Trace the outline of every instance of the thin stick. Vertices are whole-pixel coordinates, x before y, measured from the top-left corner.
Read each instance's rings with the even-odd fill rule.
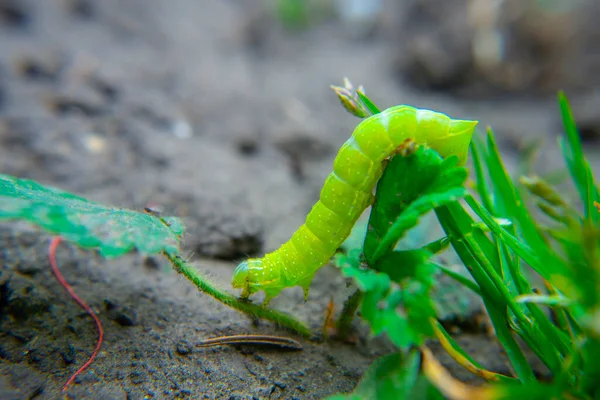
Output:
[[[189,264],[180,257],[166,253],[164,253],[169,260],[176,271],[182,274],[196,286],[198,290],[209,295],[215,299],[228,306],[253,316],[266,319],[274,322],[279,325],[294,331],[307,338],[311,338],[314,336],[308,327],[291,316],[282,312],[272,309],[254,304],[244,300],[239,299],[232,295],[220,290],[210,283]]]
[[[102,325],[100,320],[91,308],[76,294],[72,288],[66,281],[58,269],[56,261],[56,252],[57,246],[61,243],[62,239],[60,236],[55,236],[52,240],[49,246],[49,259],[51,266],[53,272],[59,282],[65,289],[73,299],[77,302],[79,306],[85,310],[88,315],[94,320],[98,334],[98,338],[96,347],[88,361],[75,372],[64,385],[62,389],[63,392],[67,390],[69,385],[74,381],[76,377],[92,364],[100,349],[103,341],[103,336],[104,334]]]
[[[294,350],[302,350],[303,348],[302,344],[295,340],[287,337],[283,337],[267,335],[254,335],[250,334],[248,335],[243,335],[223,336],[204,340],[195,345],[198,347],[208,347],[226,344],[249,344],[272,345]]]
[[[344,339],[348,336],[354,316],[363,299],[363,293],[358,288],[346,301],[343,308],[337,323],[337,338]]]

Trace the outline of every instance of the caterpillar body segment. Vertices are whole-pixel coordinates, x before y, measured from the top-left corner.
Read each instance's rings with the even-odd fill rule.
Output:
[[[333,163],[333,170],[326,179],[318,201],[306,217],[306,221],[293,235],[290,240],[274,251],[261,258],[252,258],[240,263],[234,272],[232,284],[234,288],[243,288],[242,297],[246,298],[260,290],[265,292],[265,304],[287,287],[302,286],[306,300],[310,284],[317,270],[326,265],[339,247],[349,235],[354,224],[367,207],[374,203],[373,191],[384,170],[387,160],[395,154],[404,141],[411,139],[418,144],[433,148],[443,157],[458,155],[459,163],[465,164],[469,146],[477,121],[451,119],[446,114],[399,104],[364,120],[356,128],[348,141],[342,146]]]

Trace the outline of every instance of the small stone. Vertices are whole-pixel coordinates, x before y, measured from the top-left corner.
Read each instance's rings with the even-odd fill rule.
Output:
[[[117,313],[117,314],[114,320],[120,325],[123,326],[134,326],[138,324],[137,317],[137,313],[133,310],[128,308],[124,308],[121,312]]]
[[[288,384],[281,382],[277,381],[273,383],[276,385],[274,386],[276,386],[283,390],[286,389],[287,385]]]
[[[187,355],[191,353],[192,349],[192,347],[190,343],[186,340],[180,340],[177,345],[177,349],[176,350],[178,354],[183,355]]]
[[[252,137],[242,137],[237,140],[236,144],[237,150],[241,155],[246,156],[251,156],[256,154],[259,150],[259,144],[258,140]]]
[[[76,359],[76,352],[74,347],[72,344],[68,344],[67,348],[64,350],[60,352],[60,354],[63,360],[67,365],[75,363]]]
[[[138,324],[137,312],[133,309],[129,307],[118,305],[120,304],[115,303],[108,299],[104,300],[105,307],[108,312],[108,317],[122,326],[134,326]]]
[[[131,383],[137,385],[142,383],[146,380],[145,378],[145,374],[141,371],[132,371],[130,374]]]

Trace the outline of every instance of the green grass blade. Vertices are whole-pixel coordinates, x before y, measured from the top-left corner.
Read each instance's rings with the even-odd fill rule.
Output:
[[[544,264],[541,258],[528,246],[512,235],[504,228],[497,223],[492,215],[477,202],[471,195],[465,196],[465,201],[490,229],[495,234],[514,251],[518,255],[541,275],[546,279],[550,279],[550,272],[548,266]]]
[[[462,285],[472,291],[476,294],[481,296],[481,291],[478,285],[464,276],[460,274],[441,264],[433,263],[436,267],[442,271],[443,273]]]
[[[352,393],[345,395],[337,395],[329,398],[326,400],[360,400],[367,399],[380,400],[413,399],[425,399],[425,397],[414,391],[419,378],[420,360],[420,355],[416,350],[405,354],[397,353],[392,354],[379,358],[372,363],[367,370]]]
[[[356,93],[358,97],[360,100],[373,116],[380,113],[382,111],[361,91],[359,89]]]
[[[566,134],[566,141],[561,139],[560,143],[566,163],[584,206],[584,212],[585,218],[590,220],[597,224],[600,216],[594,205],[594,201],[599,201],[599,197],[598,190],[594,183],[593,175],[589,164],[584,155],[580,137],[570,106],[566,97],[563,92],[559,92],[559,104]]]
[[[495,217],[501,217],[510,219],[518,228],[517,232],[522,236],[522,240],[526,242],[531,251],[538,255],[541,262],[537,265],[545,271],[541,274],[546,278],[551,274],[560,272],[561,266],[557,261],[556,256],[550,248],[539,231],[536,225],[514,185],[501,159],[500,154],[491,129],[488,134],[488,144],[489,150],[487,162],[490,175],[494,186],[495,200]]]
[[[523,382],[537,381],[535,375],[529,363],[520,347],[514,338],[506,320],[504,309],[488,302],[484,298],[484,303],[488,312],[498,339],[511,363],[519,380]]]
[[[489,210],[493,210],[493,205],[491,189],[486,177],[484,169],[482,157],[486,155],[486,151],[479,136],[475,135],[471,144],[471,152],[476,179],[476,188],[483,204]]]
[[[508,328],[507,311],[507,303],[510,299],[510,295],[506,296],[506,290],[501,291],[502,281],[497,276],[494,280],[489,274],[497,274],[491,265],[487,255],[494,255],[495,247],[483,233],[472,228],[473,220],[458,202],[436,209],[436,213],[443,228],[452,240],[452,245],[459,256],[479,286],[483,300],[499,340],[505,349],[510,360],[521,381],[526,381],[534,378],[533,373],[525,357]]]

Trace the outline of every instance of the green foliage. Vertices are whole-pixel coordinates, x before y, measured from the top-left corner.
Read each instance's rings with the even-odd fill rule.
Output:
[[[600,201],[600,198],[589,163],[584,156],[580,137],[569,104],[564,94],[560,92],[559,97],[560,108],[567,137],[559,139],[559,144],[573,181],[580,195],[581,200],[584,206],[584,212],[585,218],[597,225],[600,217],[599,213],[593,203]]]
[[[31,180],[19,179],[0,174],[0,219],[24,219],[79,245],[84,248],[95,248],[106,258],[118,257],[134,249],[146,254],[165,252],[175,255],[179,253],[179,242],[184,229],[180,219],[171,217],[159,218],[147,213],[108,207],[57,189],[43,186]]]
[[[457,200],[466,194],[466,189],[462,186],[467,176],[467,172],[465,168],[456,167],[457,157],[451,157],[444,160],[433,150],[426,150],[422,147],[416,150],[416,154],[405,157],[394,157],[387,167],[385,173],[378,183],[376,193],[376,201],[370,215],[368,232],[364,244],[364,254],[366,259],[373,268],[380,270],[378,263],[382,256],[395,248],[397,243],[409,229],[417,225],[421,216],[437,207]],[[416,181],[413,177],[420,177]]]
[[[303,31],[333,16],[334,14],[334,2],[331,0],[262,0],[268,12],[272,13],[275,19],[280,22],[284,29],[291,31]]]
[[[357,386],[351,394],[331,396],[328,400],[354,400],[377,399],[383,400],[410,399],[444,399],[434,387],[419,375],[420,363],[420,354],[413,350],[406,354],[400,353],[395,353],[379,358],[366,370]]]
[[[278,18],[287,29],[299,29],[306,28],[309,24],[309,16],[308,3],[304,0],[277,0],[276,5],[276,14]]]
[[[361,310],[363,318],[368,321],[375,336],[386,332],[392,341],[401,349],[423,344],[424,340],[434,334],[429,319],[437,315],[430,294],[434,281],[433,277],[438,268],[429,260],[432,254],[428,249],[394,250],[398,242],[410,228],[414,227],[421,216],[439,206],[458,199],[467,193],[462,185],[466,178],[466,169],[456,167],[456,158],[443,159],[432,150],[421,147],[411,154],[393,157],[378,184],[375,203],[369,219],[369,225],[363,246],[365,259],[370,268],[362,268],[360,250],[355,248],[344,255],[338,256],[337,261],[346,277],[353,278],[358,287],[364,294]],[[416,185],[413,176],[421,176]],[[352,237],[351,241],[356,242],[356,238]]]
[[[394,390],[396,398],[406,398],[406,386],[394,386],[388,382],[406,382],[407,376],[415,376],[413,367],[402,362],[433,333],[448,344],[445,348],[458,362],[496,382],[489,389],[478,391],[451,380],[438,379],[425,367],[426,359],[419,371],[443,393],[469,393],[477,398],[564,398],[599,398],[600,369],[597,360],[600,355],[600,209],[598,188],[589,164],[585,158],[575,123],[565,97],[561,93],[559,100],[567,137],[559,141],[567,167],[583,207],[583,213],[548,181],[534,176],[522,177],[515,183],[505,167],[492,131],[488,132],[486,141],[475,138],[472,148],[475,193],[469,193],[462,187],[467,174],[450,159],[442,161],[434,152],[421,149],[409,156],[396,156],[387,167],[377,187],[376,202],[371,212],[364,243],[360,245],[354,233],[345,246],[345,253],[335,258],[345,276],[353,278],[362,294],[361,315],[375,335],[386,333],[401,352],[375,362],[352,395],[336,397],[342,399],[364,398],[384,399],[391,395],[376,388],[386,386],[387,390]],[[430,290],[435,284],[434,270],[441,270],[462,285],[481,296],[498,340],[507,355],[518,382],[482,369],[435,321],[436,309]],[[422,215],[433,209],[446,236],[431,243],[400,251],[397,244]],[[444,250],[448,243],[468,270],[472,281],[432,261],[431,255]],[[553,373],[551,383],[539,381],[517,340],[517,335]],[[371,102],[356,94],[350,99],[362,109]],[[368,381],[369,393],[363,390]]]

